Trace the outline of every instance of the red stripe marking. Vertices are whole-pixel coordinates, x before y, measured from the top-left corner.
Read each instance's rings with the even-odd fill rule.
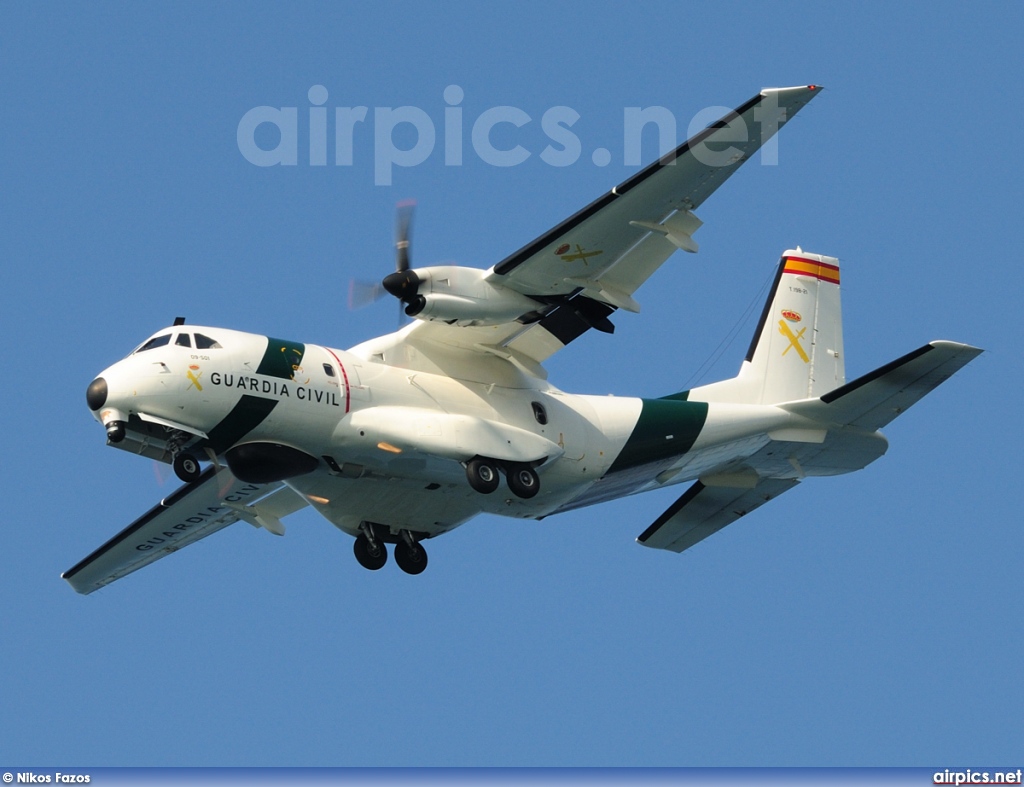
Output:
[[[793,256],[788,256],[785,260],[799,262],[821,266],[839,272],[839,267],[828,263],[820,262],[819,261],[806,258],[802,258]]]
[[[344,366],[332,349],[324,347],[336,361],[342,373],[345,385],[345,413],[350,412],[350,386],[348,377]]]
[[[791,257],[786,257],[787,262],[791,261],[818,266],[838,273],[840,269],[838,266],[805,258]]]
[[[809,276],[832,283],[840,284],[840,270],[838,266],[810,259],[789,256],[785,258],[787,263],[790,261],[815,266],[820,271],[817,273],[812,273],[807,271],[797,270],[790,270],[788,266],[784,269],[784,273],[789,273],[797,275]]]

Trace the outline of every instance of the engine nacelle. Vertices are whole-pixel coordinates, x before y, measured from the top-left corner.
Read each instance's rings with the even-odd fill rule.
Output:
[[[541,307],[540,303],[525,295],[486,280],[487,271],[457,266],[435,266],[414,270],[419,282],[416,296],[405,311],[409,316],[428,321],[454,322],[462,326],[485,325],[497,325],[514,320]]]

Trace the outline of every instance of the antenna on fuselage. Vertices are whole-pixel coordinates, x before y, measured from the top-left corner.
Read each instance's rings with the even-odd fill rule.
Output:
[[[180,326],[185,324],[185,318],[180,316],[174,319],[173,326]]]

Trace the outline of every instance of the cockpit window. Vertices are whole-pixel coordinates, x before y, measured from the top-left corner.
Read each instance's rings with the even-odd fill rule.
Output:
[[[195,345],[196,349],[222,349],[222,345],[215,340],[202,334],[196,333],[195,336]]]
[[[175,345],[185,347],[191,348],[191,342],[190,335],[186,333],[179,333],[175,341]]]
[[[165,334],[153,338],[141,345],[135,352],[137,353],[168,345],[172,334]]]

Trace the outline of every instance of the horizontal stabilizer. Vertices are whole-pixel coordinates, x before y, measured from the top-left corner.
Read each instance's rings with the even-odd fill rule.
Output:
[[[275,516],[282,516],[306,505],[303,499],[280,483],[264,484],[245,483],[234,478],[228,470],[210,465],[197,480],[182,487],[61,576],[79,593],[88,594],[167,555],[218,531],[242,518],[253,503],[280,488],[295,501],[273,501],[274,496],[266,500],[267,510]]]
[[[784,408],[796,414],[832,424],[849,425],[871,430],[879,430],[984,351],[969,345],[946,341],[935,341],[850,382],[816,399],[786,404]]]
[[[680,553],[798,484],[799,480],[763,478],[752,487],[707,486],[699,481],[692,486],[647,529],[636,539],[641,545]]]

